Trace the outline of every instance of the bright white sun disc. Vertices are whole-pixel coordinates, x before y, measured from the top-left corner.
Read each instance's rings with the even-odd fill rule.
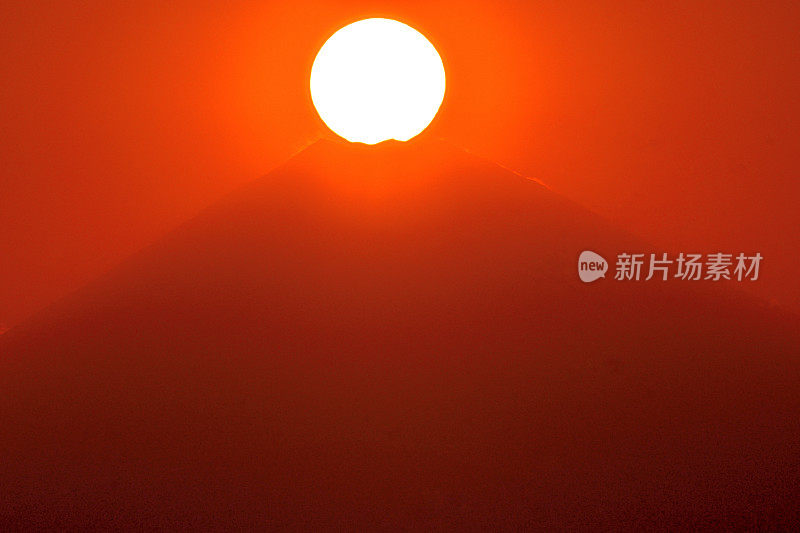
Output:
[[[405,141],[415,136],[425,129],[437,113],[445,94],[445,74],[442,60],[433,45],[420,33],[409,26],[394,20],[379,18],[370,18],[353,23],[340,29],[327,40],[318,53],[312,67],[310,85],[312,101],[320,116],[329,128],[349,141],[373,144],[391,139]]]

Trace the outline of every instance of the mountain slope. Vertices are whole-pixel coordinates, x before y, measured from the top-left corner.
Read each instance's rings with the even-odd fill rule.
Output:
[[[538,184],[442,143],[424,139],[367,147],[321,140],[259,181],[225,199],[96,282],[0,338],[0,495],[0,519],[8,525],[146,527],[241,525],[387,527],[449,527],[754,525],[796,519],[800,405],[797,319],[730,290],[695,282],[579,282],[576,271],[577,254],[588,248],[609,257],[620,251],[651,251],[636,240]]]

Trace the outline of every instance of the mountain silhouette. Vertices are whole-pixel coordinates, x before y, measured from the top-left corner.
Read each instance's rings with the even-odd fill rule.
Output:
[[[800,402],[797,318],[741,293],[734,282],[614,281],[613,274],[587,285],[578,280],[577,257],[586,249],[613,261],[617,253],[657,251],[540,184],[425,135],[409,142],[367,146],[324,140],[311,145],[273,172],[224,199],[101,278],[0,337],[0,522],[5,528],[192,528],[243,527],[390,529],[402,528],[517,529],[525,527],[754,527],[795,521],[800,497]]]

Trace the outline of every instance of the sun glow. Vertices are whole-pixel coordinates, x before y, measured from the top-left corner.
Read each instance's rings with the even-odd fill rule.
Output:
[[[340,29],[329,38],[319,51],[312,67],[310,82],[312,100],[321,118],[329,128],[349,141],[373,144],[391,139],[405,141],[417,135],[429,125],[440,107],[445,91],[445,72],[441,58],[431,43],[418,31],[398,21],[380,18],[370,18],[353,23]]]

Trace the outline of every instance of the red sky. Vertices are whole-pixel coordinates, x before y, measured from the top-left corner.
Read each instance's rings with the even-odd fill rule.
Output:
[[[375,15],[396,18],[422,31],[439,50],[448,73],[448,93],[434,125],[435,133],[487,158],[531,176],[670,252],[762,252],[762,279],[749,287],[764,297],[800,311],[800,291],[796,263],[800,240],[799,182],[800,46],[797,35],[800,6],[795,2],[677,2],[664,5],[641,2],[447,2],[179,2],[4,2],[0,8],[4,28],[0,41],[0,324],[12,325],[151,242],[227,192],[263,174],[325,132],[308,96],[308,74],[316,51],[332,32],[350,22]]]

